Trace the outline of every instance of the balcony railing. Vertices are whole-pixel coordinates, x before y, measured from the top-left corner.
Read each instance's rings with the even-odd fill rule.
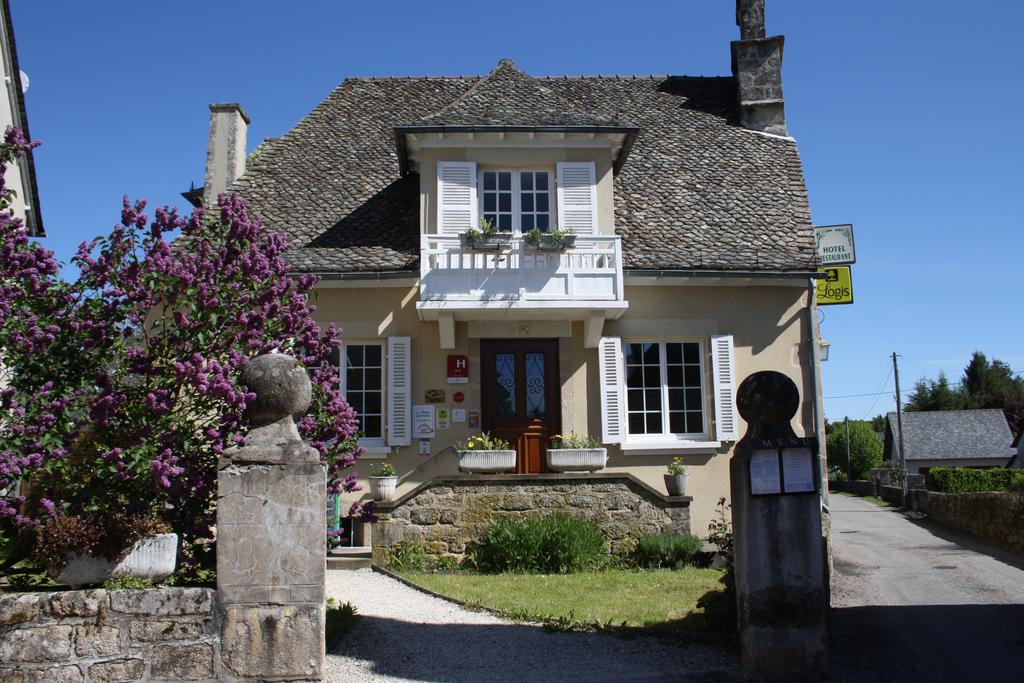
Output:
[[[621,244],[618,236],[577,236],[573,246],[563,251],[538,251],[525,244],[521,236],[516,236],[497,251],[481,251],[461,246],[459,236],[439,235],[423,235],[421,245],[420,301],[473,302],[498,301],[541,301],[573,303],[616,301],[624,300]]]

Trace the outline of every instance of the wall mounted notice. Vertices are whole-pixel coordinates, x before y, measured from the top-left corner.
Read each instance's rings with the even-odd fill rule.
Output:
[[[468,371],[469,373],[468,358],[464,355],[448,355],[447,360],[447,382],[450,384],[464,384],[468,383]]]
[[[847,266],[821,267],[817,270],[826,277],[817,279],[816,292],[818,305],[833,305],[852,304],[854,300],[853,296],[851,268]]]
[[[419,439],[419,445],[418,452],[420,456],[429,456],[431,453],[431,443],[430,439]]]
[[[437,418],[437,429],[448,429],[450,426],[450,416],[448,408],[438,408],[436,412]]]
[[[786,493],[812,492],[816,490],[814,475],[814,463],[811,448],[789,448],[782,450],[783,476]]]
[[[452,408],[452,422],[459,423],[466,423],[466,410],[463,408]]]
[[[431,405],[413,405],[413,437],[420,439],[429,439],[436,437],[435,428],[435,406]]]
[[[751,495],[757,495],[778,494],[782,492],[781,485],[781,474],[779,464],[779,451],[775,449],[759,449],[752,453],[750,461],[750,479]]]

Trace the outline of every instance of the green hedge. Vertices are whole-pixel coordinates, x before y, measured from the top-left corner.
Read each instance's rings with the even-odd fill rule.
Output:
[[[678,569],[685,566],[694,564],[695,558],[702,548],[702,541],[694,535],[677,535],[660,533],[646,535],[640,538],[633,555],[637,565],[644,568],[665,568]]]
[[[607,538],[594,522],[557,512],[541,518],[522,521],[512,518],[502,518],[493,523],[483,539],[468,550],[470,565],[485,573],[517,572],[536,573],[568,573],[596,567],[608,561]]]
[[[998,468],[986,469],[952,468],[939,467],[930,469],[928,475],[931,483],[930,488],[938,492],[947,493],[981,492],[1017,490],[1024,489],[1024,469],[1008,469]]]

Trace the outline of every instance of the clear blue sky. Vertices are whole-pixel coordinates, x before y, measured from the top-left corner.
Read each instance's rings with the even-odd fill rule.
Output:
[[[141,2],[137,0],[11,0],[21,66],[32,79],[26,102],[33,136],[45,142],[36,158],[47,243],[66,262],[79,242],[107,230],[118,217],[122,194],[184,207],[179,192],[202,180],[210,102],[240,101],[251,118],[249,145],[286,132],[347,76],[484,74],[508,56],[529,74],[631,74],[728,75],[729,41],[738,37],[732,0],[656,2],[379,2],[232,0]],[[828,419],[867,417],[893,408],[890,353],[900,352],[903,387],[944,370],[955,380],[976,348],[1024,370],[1024,320],[1019,289],[1024,282],[1024,128],[1024,59],[1018,45],[1024,4],[1011,0],[906,2],[767,0],[768,33],[786,35],[784,86],[789,127],[801,147],[815,225],[853,223],[859,261],[854,267],[855,305],[823,308],[823,336],[832,343],[831,358],[824,366],[825,397],[886,393],[825,400]]]

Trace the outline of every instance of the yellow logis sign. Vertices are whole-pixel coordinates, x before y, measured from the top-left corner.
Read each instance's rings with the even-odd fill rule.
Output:
[[[818,305],[829,305],[852,304],[854,300],[853,295],[851,268],[847,266],[831,266],[819,268],[818,272],[824,274],[823,278],[817,280],[816,288]]]

